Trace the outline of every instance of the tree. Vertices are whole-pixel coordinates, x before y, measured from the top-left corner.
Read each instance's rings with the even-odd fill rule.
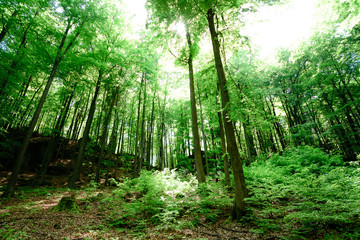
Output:
[[[200,183],[205,182],[205,174],[201,154],[201,150],[199,132],[198,124],[197,119],[197,114],[195,93],[194,80],[193,60],[196,50],[196,44],[193,44],[190,33],[190,29],[191,19],[195,16],[190,12],[192,11],[191,7],[186,0],[177,2],[168,1],[165,3],[161,1],[149,1],[153,7],[154,13],[153,15],[155,19],[157,15],[158,16],[162,16],[159,21],[167,21],[168,25],[177,21],[183,20],[185,25],[186,33],[186,40],[188,47],[188,55],[183,50],[183,55],[179,58],[188,65],[189,77],[191,110],[192,122],[192,129],[194,145],[195,164],[197,173],[197,178]]]
[[[90,14],[94,14],[94,5],[79,0],[70,4],[67,2],[60,2],[60,6],[64,11],[61,13],[56,13],[56,15],[60,15],[60,19],[66,23],[58,48],[54,57],[51,72],[47,81],[46,85],[31,121],[16,159],[12,173],[9,179],[7,187],[3,195],[6,196],[10,196],[14,194],[15,186],[22,164],[24,160],[24,156],[32,134],[41,112],[41,110],[44,104],[50,88],[60,63],[74,44],[79,36],[83,31],[85,25],[93,16]],[[85,7],[88,11],[82,11]],[[53,12],[57,12],[55,8]]]
[[[240,218],[244,214],[245,210],[245,203],[244,199],[247,195],[247,190],[242,166],[242,162],[240,156],[237,146],[233,125],[228,112],[229,104],[230,100],[228,90],[226,84],[226,79],[224,70],[220,54],[220,49],[219,36],[217,31],[216,31],[214,19],[216,13],[214,11],[213,6],[207,10],[207,19],[209,27],[212,43],[215,62],[217,72],[219,81],[219,86],[221,94],[221,105],[223,109],[223,120],[225,131],[227,144],[227,148],[230,158],[232,165],[235,183],[235,205],[231,216],[235,219]]]

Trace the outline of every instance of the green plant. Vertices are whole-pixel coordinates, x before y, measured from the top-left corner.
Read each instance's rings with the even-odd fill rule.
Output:
[[[117,201],[121,206],[122,213],[118,216],[111,217],[111,224],[119,228],[133,228],[134,222],[138,226],[145,226],[148,224],[155,224],[159,230],[170,229],[177,229],[182,226],[193,226],[190,220],[193,216],[202,215],[209,221],[215,221],[224,209],[228,210],[232,203],[231,199],[228,195],[223,185],[215,182],[210,182],[206,185],[202,184],[197,187],[197,181],[193,175],[184,175],[173,170],[164,169],[166,170],[159,172],[142,171],[139,177],[135,179],[130,179],[118,184],[118,188],[112,193],[117,197]],[[113,201],[111,196],[106,201]]]
[[[254,215],[251,222],[264,231],[271,231],[276,230],[276,225],[286,227],[295,238],[302,238],[310,235],[322,238],[327,231],[347,232],[352,229],[355,237],[360,228],[358,217],[360,213],[360,208],[357,204],[360,200],[359,188],[360,176],[358,167],[350,165],[346,166],[338,155],[332,156],[312,147],[305,146],[286,150],[283,156],[275,155],[266,162],[262,159],[245,168],[245,174],[250,193],[246,201],[250,207],[254,209]]]

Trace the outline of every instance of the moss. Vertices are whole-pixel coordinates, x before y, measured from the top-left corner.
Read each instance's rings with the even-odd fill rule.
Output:
[[[78,211],[79,209],[79,207],[77,203],[74,195],[73,195],[69,197],[62,197],[58,204],[51,210],[55,212],[62,211]]]

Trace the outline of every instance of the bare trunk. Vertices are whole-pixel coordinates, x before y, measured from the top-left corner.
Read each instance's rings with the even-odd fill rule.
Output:
[[[94,95],[91,104],[88,117],[86,123],[82,139],[81,138],[79,150],[76,160],[74,170],[69,182],[69,188],[74,189],[75,187],[76,180],[79,178],[80,174],[81,167],[85,151],[86,146],[89,138],[89,134],[94,115],[96,107],[96,102],[100,89],[100,85],[102,77],[102,72],[103,71],[99,70],[99,75],[97,81]]]
[[[247,195],[247,191],[245,181],[240,155],[237,147],[235,135],[232,122],[229,116],[228,111],[230,101],[229,96],[228,90],[226,84],[226,79],[224,70],[220,54],[220,47],[219,38],[218,34],[215,29],[214,18],[215,14],[212,8],[207,11],[207,19],[209,24],[209,28],[211,36],[216,68],[218,77],[221,94],[221,103],[223,111],[223,120],[225,129],[227,144],[228,153],[229,153],[232,164],[235,183],[235,203],[232,215],[233,218],[238,219],[244,214],[245,210],[245,204],[244,199]]]
[[[14,164],[13,169],[6,188],[3,194],[3,196],[13,196],[14,194],[15,188],[19,173],[20,173],[21,167],[24,161],[24,157],[31,138],[33,132],[39,118],[41,111],[42,108],[44,104],[54,77],[59,65],[60,61],[55,61],[52,71],[49,77],[39,103],[33,116],[21,146]]]
[[[209,175],[209,164],[207,152],[208,149],[206,136],[204,128],[204,123],[202,111],[202,107],[200,91],[199,86],[197,81],[198,94],[198,98],[200,110],[200,114],[201,128],[203,141],[205,156],[206,171],[206,175]]]
[[[190,34],[187,26],[187,31],[186,35],[189,49],[189,54],[188,63],[189,73],[190,95],[191,104],[192,124],[192,129],[194,145],[195,157],[195,163],[197,174],[197,178],[199,183],[201,183],[206,182],[204,169],[201,156],[201,150],[199,133],[198,129],[197,116],[196,102],[195,95],[194,81],[193,64],[193,57],[191,51],[192,44]]]
[[[111,119],[113,108],[116,102],[118,89],[115,89],[113,94],[110,96],[109,96],[111,103],[110,101],[109,109],[105,117],[102,134],[100,141],[100,155],[97,164],[96,175],[95,180],[98,184],[100,182],[100,178],[101,166],[104,156],[105,152],[104,154],[107,139],[108,135],[108,129],[109,123]]]

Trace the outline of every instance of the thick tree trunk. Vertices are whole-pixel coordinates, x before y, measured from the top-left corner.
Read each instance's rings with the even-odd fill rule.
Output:
[[[223,118],[226,136],[228,152],[232,163],[234,177],[235,183],[235,203],[232,215],[233,218],[238,219],[244,214],[245,210],[245,204],[244,199],[247,195],[247,190],[242,166],[242,162],[240,156],[237,146],[233,125],[228,113],[228,111],[230,100],[228,90],[226,84],[226,79],[224,70],[220,54],[220,46],[218,33],[216,31],[215,27],[214,18],[215,14],[212,8],[207,11],[207,18],[211,37],[215,62],[221,93],[221,103],[223,111]]]
[[[197,115],[196,103],[195,94],[194,82],[193,63],[192,48],[191,50],[192,44],[190,34],[187,26],[186,25],[187,29],[186,35],[189,49],[189,56],[188,63],[189,73],[190,95],[191,104],[192,124],[192,129],[194,145],[195,159],[195,163],[197,174],[197,178],[199,183],[201,183],[206,182],[204,169],[202,161],[201,152],[200,140],[198,128]]]

